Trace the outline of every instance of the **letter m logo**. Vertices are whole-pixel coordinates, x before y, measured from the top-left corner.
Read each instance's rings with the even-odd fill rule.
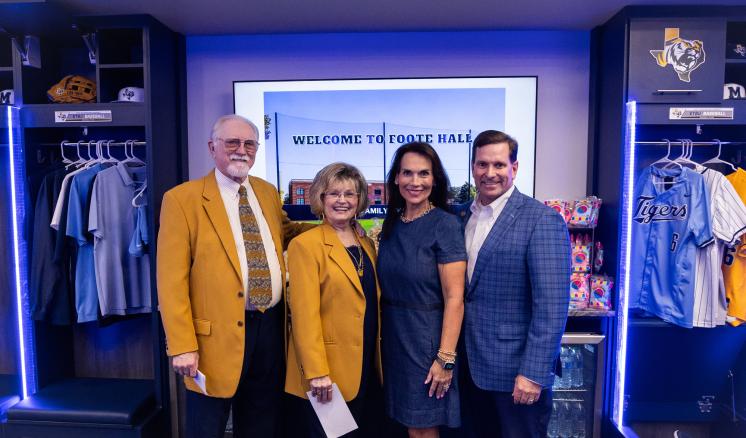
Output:
[[[734,84],[726,84],[727,90],[727,99],[742,99],[746,98],[746,96],[744,93],[744,87],[740,85]]]

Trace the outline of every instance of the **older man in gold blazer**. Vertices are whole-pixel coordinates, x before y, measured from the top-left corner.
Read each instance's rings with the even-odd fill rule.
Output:
[[[285,268],[282,253],[290,238],[313,226],[291,223],[282,209],[277,189],[264,180],[248,175],[256,156],[259,134],[256,125],[241,116],[229,115],[217,119],[207,146],[217,168],[205,177],[179,185],[164,195],[158,239],[157,272],[159,306],[166,335],[168,355],[172,357],[174,371],[185,376],[187,390],[187,437],[223,437],[229,411],[233,408],[234,437],[272,437],[276,435],[284,377],[284,290]],[[205,394],[194,381],[198,370],[206,376]]]

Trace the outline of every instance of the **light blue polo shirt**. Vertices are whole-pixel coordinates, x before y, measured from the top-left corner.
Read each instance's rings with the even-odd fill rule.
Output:
[[[137,208],[132,206],[132,202],[137,190],[146,181],[146,170],[145,166],[133,167],[120,163],[115,166],[99,172],[94,184],[89,217],[89,230],[94,236],[94,249],[95,271],[101,315],[120,315],[151,312],[150,262],[148,253],[136,257],[130,254],[129,247],[137,227]]]
[[[66,235],[74,239],[78,245],[75,273],[75,303],[78,322],[97,321],[99,303],[94,266],[94,250],[93,237],[88,231],[88,207],[90,202],[95,176],[106,167],[102,164],[98,164],[80,172],[74,176],[70,185],[67,215]]]

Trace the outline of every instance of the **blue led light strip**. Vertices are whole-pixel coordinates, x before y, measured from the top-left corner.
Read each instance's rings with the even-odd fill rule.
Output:
[[[631,101],[626,104],[626,123],[623,178],[622,199],[622,220],[620,232],[621,242],[619,279],[621,279],[618,290],[619,291],[617,347],[616,387],[614,413],[614,420],[619,430],[623,430],[625,382],[627,346],[629,277],[631,268],[630,264],[632,236],[632,215],[633,209],[635,176],[634,172],[635,164],[636,118],[636,101]]]
[[[24,307],[21,274],[20,246],[21,244],[19,238],[20,234],[18,222],[19,213],[17,196],[16,175],[16,166],[14,154],[14,149],[15,145],[12,106],[7,106],[7,124],[9,140],[9,157],[11,185],[11,201],[13,212],[12,216],[14,265],[18,332],[18,341],[20,356],[20,365],[22,389],[22,396],[24,399],[28,397],[28,390],[29,386],[27,381],[28,375],[27,371],[26,350],[26,343],[24,325]]]

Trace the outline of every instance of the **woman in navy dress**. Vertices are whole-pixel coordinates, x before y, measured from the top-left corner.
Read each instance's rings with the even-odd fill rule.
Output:
[[[453,378],[456,359],[456,347],[462,323],[464,307],[463,299],[466,259],[463,231],[457,218],[446,211],[449,183],[447,175],[435,150],[429,144],[416,142],[403,145],[397,151],[387,179],[389,203],[379,242],[378,267],[382,310],[382,353],[386,410],[390,417],[407,427],[410,437],[438,437],[438,426],[459,427],[460,419],[457,381]]]

